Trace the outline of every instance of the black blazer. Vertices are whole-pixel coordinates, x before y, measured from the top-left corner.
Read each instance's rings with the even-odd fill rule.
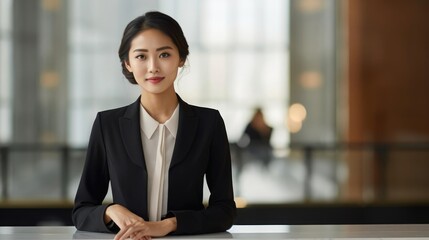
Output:
[[[178,129],[176,142],[169,171],[168,204],[168,215],[173,215],[177,217],[177,230],[173,234],[194,234],[225,231],[231,227],[236,214],[236,209],[233,194],[230,151],[224,122],[218,111],[211,109],[189,105],[178,96],[180,105]],[[147,198],[148,200],[147,173],[141,140],[140,127],[140,98],[129,106],[98,113],[94,123],[90,137],[85,164],[75,199],[75,204],[72,215],[73,221],[78,230],[105,232],[110,232],[104,223],[103,216],[108,204],[103,204],[110,180],[112,190],[113,202],[124,206],[144,219],[148,220]],[[208,207],[203,206],[203,182],[204,174],[210,191]]]

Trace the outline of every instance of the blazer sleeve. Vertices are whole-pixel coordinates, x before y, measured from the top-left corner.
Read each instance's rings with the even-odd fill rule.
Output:
[[[215,121],[215,125],[212,129],[213,133],[213,138],[210,147],[210,157],[206,174],[206,179],[210,194],[208,206],[204,209],[195,211],[187,210],[170,212],[170,215],[176,216],[177,220],[177,230],[172,234],[195,234],[227,231],[233,224],[236,214],[236,206],[234,201],[232,181],[231,160],[229,145],[224,122],[218,111],[216,111]]]
[[[74,224],[78,230],[101,232],[110,232],[105,223],[104,222],[104,214],[108,205],[103,205],[102,203],[108,191],[109,177],[106,155],[106,151],[103,137],[101,119],[100,113],[98,113],[93,125],[88,146],[85,163],[79,186],[76,194],[74,207],[72,213],[72,219]]]

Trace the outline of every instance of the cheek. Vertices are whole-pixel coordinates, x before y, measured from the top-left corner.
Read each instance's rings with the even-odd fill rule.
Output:
[[[167,67],[166,65],[164,69],[166,70],[164,72],[168,75],[177,74],[179,69],[179,68],[178,64],[169,64]]]
[[[135,75],[133,76],[139,76],[145,73],[146,69],[142,64],[136,63],[131,63],[130,70],[131,68],[131,72]]]
[[[172,68],[167,71],[169,72],[166,72],[166,75],[173,75],[177,74],[178,70],[177,68]]]

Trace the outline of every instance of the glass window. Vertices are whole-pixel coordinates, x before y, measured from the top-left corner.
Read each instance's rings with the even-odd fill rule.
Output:
[[[252,113],[254,107],[258,106],[263,107],[266,112],[266,120],[279,132],[285,133],[284,117],[288,101],[288,17],[288,2],[279,0],[275,0],[268,4],[261,0],[243,1],[213,0],[196,1],[192,4],[182,1],[160,1],[158,6],[148,7],[147,1],[129,1],[126,5],[119,1],[112,1],[107,4],[102,1],[91,1],[89,7],[85,0],[70,1],[70,80],[69,141],[76,145],[86,144],[91,124],[97,111],[129,103],[138,96],[138,87],[132,85],[122,76],[119,61],[116,53],[123,29],[128,22],[135,17],[153,9],[165,12],[179,21],[190,45],[190,55],[187,69],[177,82],[176,90],[187,101],[193,104],[218,108],[225,120],[231,142],[238,140]],[[273,138],[273,144],[284,147],[287,140],[282,133],[282,137]],[[86,131],[74,131],[74,129],[86,129]],[[103,4],[103,11],[97,10]]]
[[[160,9],[168,12],[181,23],[190,44],[189,70],[178,83],[177,92],[194,104],[212,107],[219,109],[225,120],[231,143],[238,141],[255,107],[262,107],[266,116],[266,121],[278,132],[285,132],[284,118],[288,102],[288,64],[288,22],[289,6],[287,1],[276,0],[266,4],[261,0],[244,1],[212,0],[206,0],[190,6],[195,9],[183,8],[171,9],[165,2]],[[273,137],[272,142],[274,146],[283,147],[288,143],[287,134],[280,137]],[[189,12],[200,13],[188,15]]]
[[[11,84],[12,52],[11,29],[11,18],[12,0],[2,0],[0,3],[0,143],[6,142],[10,140],[11,132],[11,101],[10,103],[11,97],[10,95],[11,91]]]

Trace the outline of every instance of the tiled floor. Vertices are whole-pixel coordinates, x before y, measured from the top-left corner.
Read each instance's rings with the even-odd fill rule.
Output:
[[[236,197],[240,197],[249,203],[278,203],[297,202],[305,200],[308,196],[306,196],[304,187],[306,178],[306,172],[303,161],[299,159],[280,159],[273,159],[267,167],[256,161],[250,161],[244,165],[240,174],[234,171],[234,185]],[[313,174],[311,182],[311,200],[328,201],[337,199],[339,191],[338,182],[342,181],[340,171],[343,171],[344,166],[333,166],[334,162],[327,160],[319,159],[317,165],[313,166]],[[237,167],[233,165],[233,171]]]

